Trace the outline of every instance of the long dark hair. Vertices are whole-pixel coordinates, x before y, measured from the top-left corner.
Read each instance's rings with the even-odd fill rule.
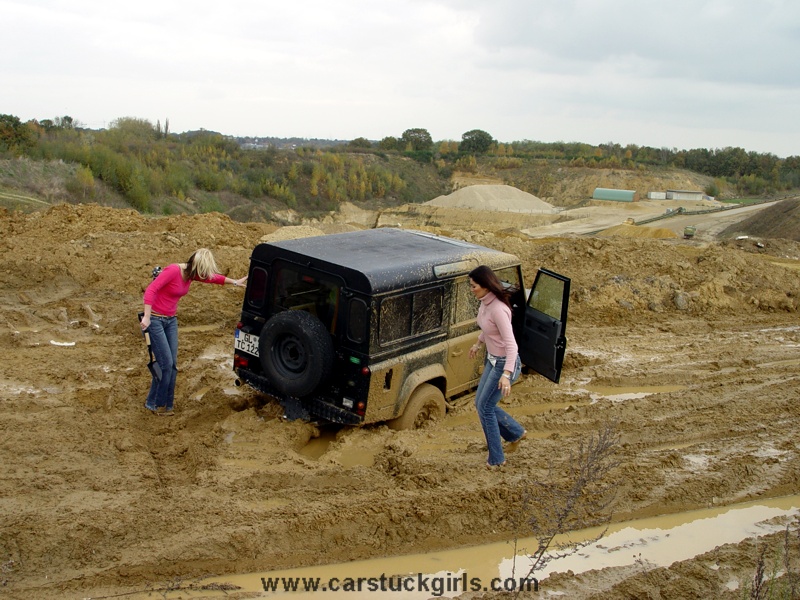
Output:
[[[500,280],[492,269],[485,265],[481,265],[473,269],[469,274],[469,278],[477,284],[493,293],[499,299],[504,303],[511,308],[510,302],[511,290],[506,290]]]

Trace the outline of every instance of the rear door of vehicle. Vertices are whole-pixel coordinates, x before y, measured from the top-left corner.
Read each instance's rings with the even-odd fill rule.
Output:
[[[559,381],[567,343],[566,331],[570,285],[570,279],[546,269],[540,269],[537,273],[533,286],[530,291],[524,311],[524,317],[515,332],[522,363],[555,383]]]

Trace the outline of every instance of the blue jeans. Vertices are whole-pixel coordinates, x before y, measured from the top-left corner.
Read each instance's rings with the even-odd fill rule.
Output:
[[[162,407],[168,411],[173,409],[174,399],[174,393],[177,373],[178,335],[177,317],[159,317],[153,316],[147,330],[150,337],[151,347],[154,357],[160,368],[161,374],[159,379],[154,373],[145,405],[147,409],[154,410]]]
[[[476,392],[475,401],[476,410],[486,439],[489,452],[488,465],[495,465],[502,464],[505,460],[502,445],[502,439],[511,442],[519,440],[526,430],[502,409],[497,406],[502,397],[502,392],[498,387],[499,380],[505,368],[505,358],[498,358],[493,368],[487,357],[482,375]],[[521,367],[520,359],[518,358],[510,381],[514,382],[520,377]]]

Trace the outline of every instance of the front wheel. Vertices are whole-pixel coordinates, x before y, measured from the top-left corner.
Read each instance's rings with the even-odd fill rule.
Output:
[[[415,389],[408,401],[402,415],[388,422],[388,426],[395,430],[407,430],[420,428],[430,421],[444,418],[446,411],[446,407],[443,394],[439,389],[429,383],[424,383]]]

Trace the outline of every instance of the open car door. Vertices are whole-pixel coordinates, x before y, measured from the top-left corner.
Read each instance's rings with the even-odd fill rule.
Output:
[[[570,285],[570,279],[545,269],[539,269],[527,300],[523,317],[515,329],[521,360],[524,365],[556,383],[559,381],[567,343],[566,331]]]

